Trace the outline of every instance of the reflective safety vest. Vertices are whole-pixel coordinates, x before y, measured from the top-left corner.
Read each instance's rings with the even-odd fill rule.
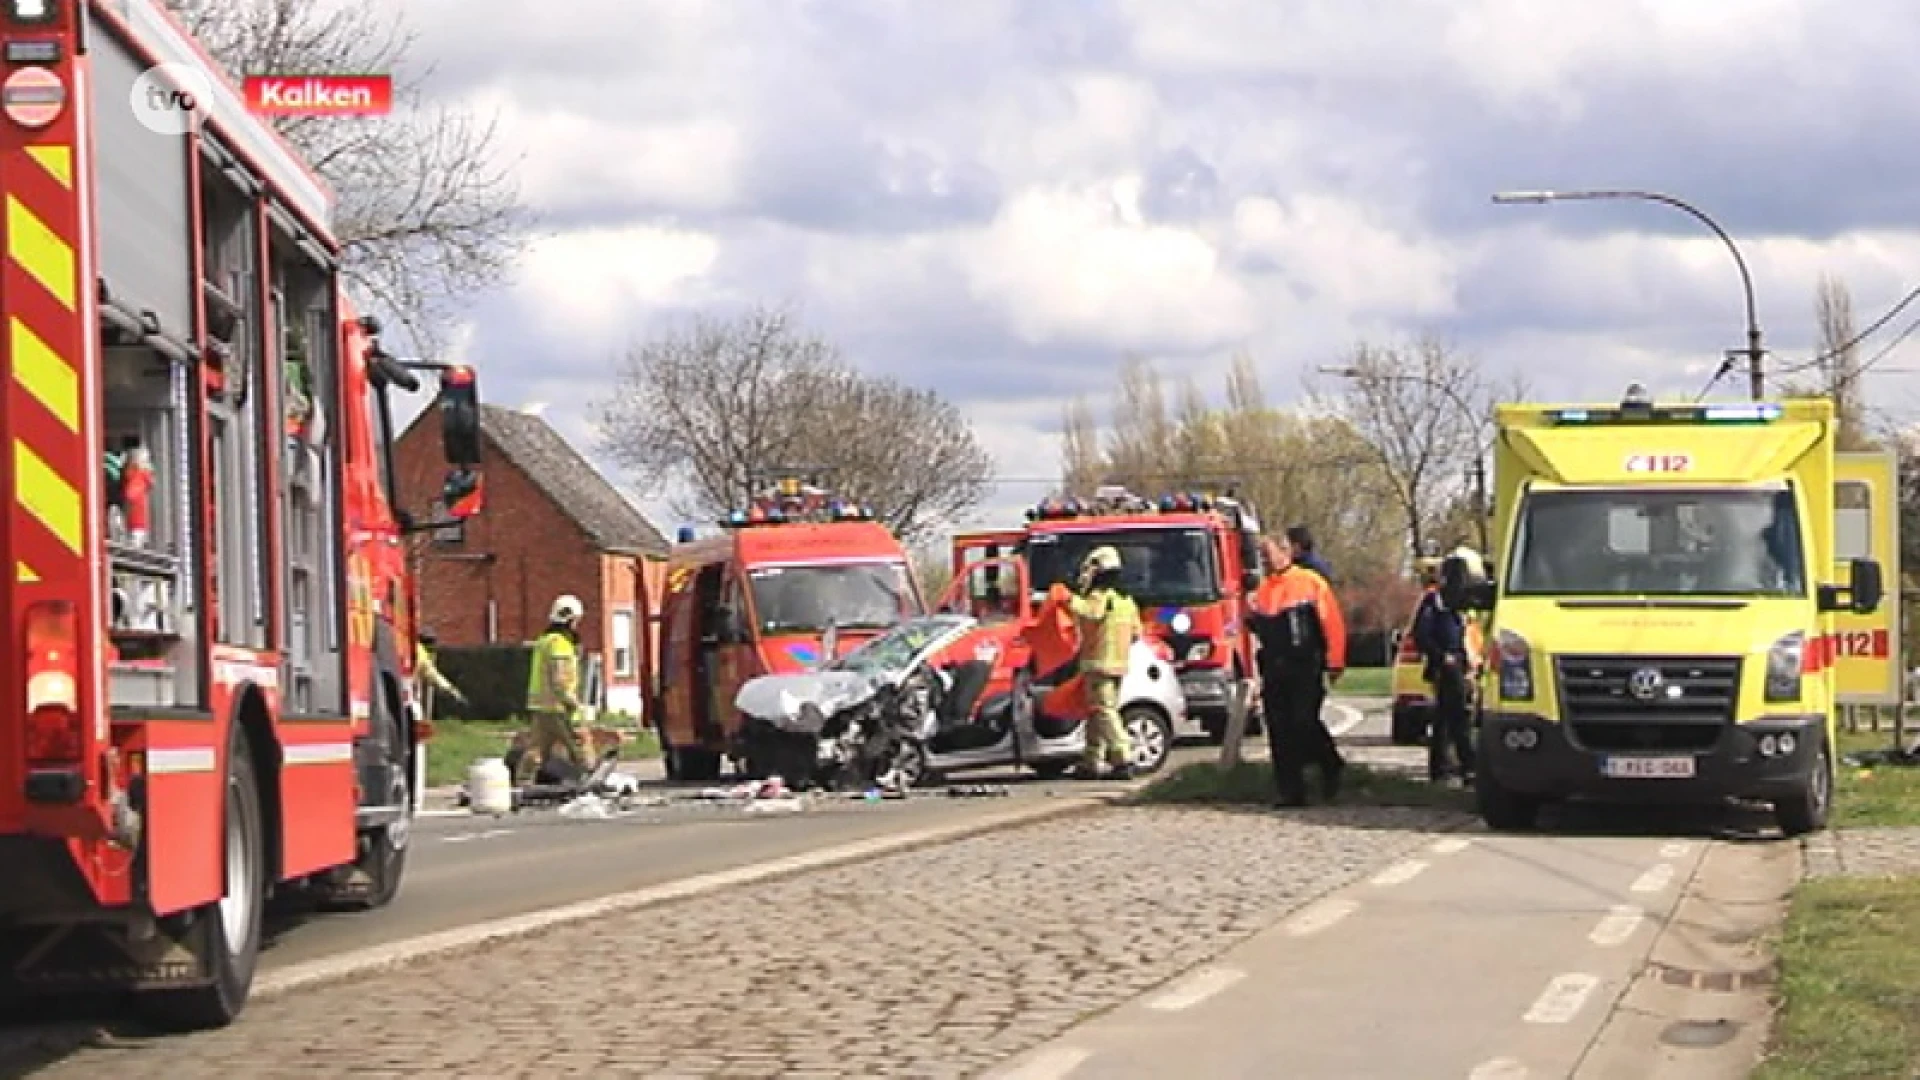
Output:
[[[1130,646],[1140,630],[1140,616],[1133,599],[1111,589],[1095,589],[1086,595],[1072,597],[1069,607],[1079,623],[1080,641],[1080,663],[1082,671],[1120,677],[1126,673]]]
[[[567,634],[551,629],[539,639],[535,646],[530,667],[527,697],[528,709],[545,712],[566,712],[572,709],[577,699],[576,645]]]

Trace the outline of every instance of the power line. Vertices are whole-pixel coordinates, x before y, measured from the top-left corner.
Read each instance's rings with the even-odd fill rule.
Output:
[[[1920,331],[1920,318],[1910,323],[1886,345],[1867,361],[1851,371],[1844,374],[1835,382],[1834,389],[1846,388],[1861,376],[1865,374],[1876,366],[1917,331]]]
[[[1377,455],[1357,454],[1317,460],[1300,458],[1244,461],[1232,467],[1179,468],[1145,471],[1121,468],[1097,468],[1096,473],[1124,476],[1129,479],[1199,482],[1204,481],[1249,483],[1266,473],[1289,474],[1304,471],[1339,470],[1384,466]],[[991,478],[996,484],[1027,484],[1063,486],[1068,482],[1063,473],[1050,476],[1001,474]]]
[[[1822,352],[1809,360],[1777,369],[1770,374],[1775,376],[1796,374],[1818,368],[1845,354],[1889,323],[1916,300],[1920,298],[1920,286],[1916,286],[1888,311],[1863,330],[1859,331],[1846,341]],[[1910,326],[1901,336],[1903,338],[1914,329]]]

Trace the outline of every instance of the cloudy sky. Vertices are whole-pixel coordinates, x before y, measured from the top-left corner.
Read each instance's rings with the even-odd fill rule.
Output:
[[[1001,464],[1001,482],[982,518],[999,521],[1042,494],[1055,471],[1061,403],[1077,392],[1104,396],[1124,353],[1144,353],[1217,394],[1228,356],[1249,350],[1276,399],[1299,395],[1304,376],[1359,341],[1437,332],[1499,373],[1524,369],[1541,396],[1614,398],[1630,379],[1693,396],[1726,348],[1744,344],[1739,276],[1720,243],[1684,214],[1643,202],[1494,207],[1495,189],[1627,187],[1664,190],[1703,206],[1738,238],[1755,278],[1760,320],[1783,365],[1814,351],[1814,284],[1824,271],[1847,281],[1864,325],[1920,282],[1920,185],[1913,181],[1920,100],[1910,81],[1920,37],[1910,0],[1607,0],[967,0],[570,0],[537,17],[532,0],[406,0],[439,95],[497,114],[545,231],[506,290],[477,304],[464,345],[492,402],[536,404],[584,448],[593,438],[583,416],[623,345],[691,312],[790,302],[864,367],[935,388],[962,405]],[[1874,404],[1920,413],[1920,353],[1891,352],[1868,385]],[[668,532],[660,487],[628,476],[628,487]]]

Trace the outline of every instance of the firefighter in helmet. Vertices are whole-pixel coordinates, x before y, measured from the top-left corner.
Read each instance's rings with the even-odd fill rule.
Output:
[[[531,747],[518,760],[515,781],[523,786],[535,780],[543,763],[552,762],[554,749],[563,749],[575,771],[584,773],[590,766],[585,747],[589,744],[575,729],[579,710],[580,675],[578,625],[585,612],[581,600],[571,595],[560,595],[550,609],[549,625],[535,644],[529,675],[528,708],[532,715]]]
[[[1078,662],[1089,702],[1085,757],[1079,774],[1084,778],[1097,778],[1103,757],[1111,767],[1110,778],[1131,778],[1131,746],[1118,711],[1120,686],[1128,665],[1130,647],[1140,631],[1140,616],[1134,601],[1120,590],[1121,558],[1116,548],[1101,545],[1090,552],[1080,567],[1076,590],[1063,600],[1078,625],[1080,645]]]

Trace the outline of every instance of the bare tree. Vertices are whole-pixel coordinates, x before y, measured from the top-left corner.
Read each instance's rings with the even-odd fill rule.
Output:
[[[1083,399],[1077,397],[1070,400],[1064,409],[1062,430],[1061,465],[1064,493],[1070,496],[1089,497],[1101,481],[1106,466],[1099,442],[1099,433],[1091,411]]]
[[[495,122],[424,98],[432,67],[410,64],[416,39],[391,2],[360,0],[317,5],[309,0],[167,0],[168,5],[232,75],[389,72],[394,78],[392,113],[377,117],[280,117],[272,122],[340,196],[334,227],[350,284],[404,329],[417,348],[430,353],[446,345],[445,324],[467,297],[502,282],[529,235],[530,217],[520,200],[510,161],[503,160]]]
[[[1407,347],[1381,346],[1363,342],[1355,346],[1343,370],[1347,384],[1341,397],[1342,411],[1370,448],[1392,487],[1413,552],[1424,555],[1436,528],[1460,493],[1472,462],[1484,452],[1494,393],[1475,362],[1434,338],[1423,338]]]
[[[1841,279],[1822,273],[1816,288],[1816,316],[1820,332],[1820,392],[1834,400],[1838,445],[1843,451],[1873,447],[1874,442],[1867,429],[1866,410],[1859,383],[1860,361],[1858,345],[1854,341],[1857,329],[1850,290]]]
[[[870,504],[903,539],[913,539],[983,499],[995,465],[957,408],[933,392],[852,371],[825,338],[799,328],[788,311],[758,306],[732,319],[706,317],[631,349],[617,364],[614,391],[592,407],[604,452],[629,471],[657,483],[684,480],[691,492],[677,512],[720,514],[744,504],[789,469],[816,475],[844,497]]]

